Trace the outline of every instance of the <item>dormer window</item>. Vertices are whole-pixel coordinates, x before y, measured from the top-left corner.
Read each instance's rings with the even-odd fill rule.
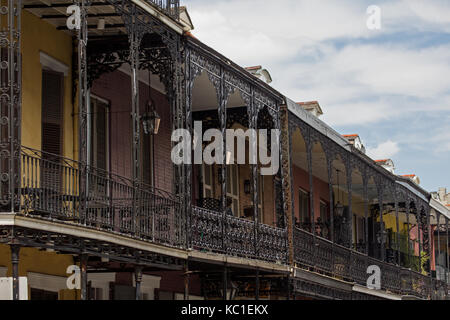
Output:
[[[251,66],[253,67],[249,67],[245,68],[247,71],[259,79],[269,84],[272,82],[272,78],[270,74],[267,69],[263,69],[262,66]]]
[[[309,102],[297,102],[297,106],[298,105],[307,111],[312,114],[316,117],[319,117],[324,114],[318,102],[316,101],[311,101]]]
[[[395,173],[395,167],[393,161],[390,159],[386,159],[382,160],[375,160],[376,163],[381,166],[388,171],[393,174]]]
[[[357,134],[352,134],[348,135],[343,135],[343,136],[349,143],[350,144],[354,146],[355,148],[363,153],[365,153],[365,148],[359,135]]]

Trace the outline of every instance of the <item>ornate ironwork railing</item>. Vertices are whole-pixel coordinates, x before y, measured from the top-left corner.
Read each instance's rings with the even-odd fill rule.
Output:
[[[169,16],[176,20],[179,20],[180,12],[180,1],[178,0],[144,0],[148,3],[157,7],[163,12]]]
[[[287,235],[286,230],[265,225],[257,225],[256,229],[253,221],[230,216],[224,216],[218,212],[198,207],[193,207],[191,218],[191,244],[194,249],[214,252],[218,252],[241,257],[254,258],[264,260],[285,263],[287,258]]]
[[[132,180],[95,168],[89,167],[83,180],[86,185],[87,195],[85,199],[80,199],[80,176],[79,165],[76,161],[25,147],[22,147],[21,160],[22,173],[21,186],[18,191],[21,199],[21,213],[26,215],[73,223],[96,229],[117,233],[161,244],[179,247],[183,244],[184,238],[179,217],[180,201],[177,197],[167,192],[148,186],[134,187]],[[82,216],[80,208],[81,200],[86,204],[86,215]]]
[[[367,270],[368,266],[373,265],[379,266],[381,271],[381,289],[397,294],[412,295],[425,299],[433,297],[440,298],[444,297],[447,287],[445,283],[422,274],[390,263],[384,262],[352,249],[338,245],[320,237],[314,237],[311,233],[295,227],[294,234],[294,259],[297,266],[332,276],[339,279],[357,283],[366,287],[368,277]]]
[[[181,203],[179,198],[167,192],[146,185],[135,186],[131,180],[90,166],[86,171],[85,177],[80,178],[80,164],[76,161],[25,147],[21,148],[21,184],[16,191],[20,196],[20,214],[93,228],[136,238],[155,243],[184,248],[185,240],[184,228],[180,215]],[[448,289],[444,282],[405,268],[370,257],[355,250],[338,245],[304,230],[294,228],[294,258],[297,266],[308,269],[365,286],[368,277],[366,268],[371,265],[379,266],[382,274],[381,285],[384,290],[399,294],[413,295],[423,298],[439,298],[447,295]],[[190,244],[194,249],[287,264],[287,230],[260,224],[255,225],[253,221],[225,215],[219,212],[193,206],[189,234]],[[80,198],[80,180],[86,183],[87,196],[83,199]],[[81,215],[80,204],[86,204],[86,215]]]

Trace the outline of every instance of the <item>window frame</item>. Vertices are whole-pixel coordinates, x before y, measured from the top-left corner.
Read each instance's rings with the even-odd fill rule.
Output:
[[[299,193],[298,197],[299,201],[299,221],[301,228],[306,223],[311,224],[311,219],[310,200],[310,193],[302,188],[297,188],[299,189]],[[307,222],[303,220],[304,216],[302,213],[303,207],[303,202],[301,198],[302,194],[304,196],[306,205],[306,213],[305,218],[307,218]]]

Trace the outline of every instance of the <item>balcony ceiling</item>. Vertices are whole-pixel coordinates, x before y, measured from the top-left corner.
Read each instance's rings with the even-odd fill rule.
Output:
[[[127,34],[121,18],[116,12],[113,6],[110,5],[105,2],[94,0],[88,10],[88,19],[89,35],[108,35]],[[67,7],[73,4],[73,1],[59,1],[44,0],[40,1],[34,0],[23,0],[24,9],[61,30],[69,34],[74,35],[75,31],[67,29],[66,22],[69,15],[66,13]],[[105,19],[105,26],[104,30],[98,30],[97,27],[98,22],[100,18]]]
[[[197,111],[214,110],[218,109],[218,101],[217,99],[216,90],[210,81],[206,72],[204,72],[196,78],[193,89],[192,96],[192,107],[194,112]],[[245,105],[245,103],[242,99],[237,89],[230,97],[228,101],[227,108],[241,107]]]

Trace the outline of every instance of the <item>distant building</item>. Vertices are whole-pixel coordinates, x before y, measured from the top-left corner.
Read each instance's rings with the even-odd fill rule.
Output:
[[[431,193],[433,198],[436,200],[437,200],[446,206],[450,209],[450,192],[447,192],[447,189],[442,187],[443,188],[439,188],[437,192],[433,192]]]

